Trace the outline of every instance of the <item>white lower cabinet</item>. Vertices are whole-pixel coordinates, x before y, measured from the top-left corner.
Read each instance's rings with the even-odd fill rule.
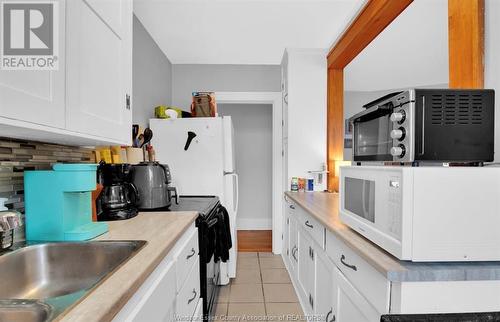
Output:
[[[333,273],[336,268],[329,258],[322,253],[318,253],[316,257],[315,275],[315,303],[314,314],[319,317],[321,321],[331,322],[336,321],[337,311],[338,290],[337,282]]]
[[[291,269],[293,273],[297,272],[298,264],[298,234],[297,223],[295,218],[291,216],[289,219],[290,223],[289,232],[289,240],[290,254],[289,258],[290,268]]]
[[[197,230],[193,224],[184,234],[172,249],[120,311],[112,321],[119,322],[171,322],[176,320],[189,321],[201,321],[202,314],[203,300],[200,296],[200,284]],[[179,255],[190,253],[192,246],[193,237],[196,239],[196,255],[194,260],[189,259],[189,266],[186,267],[186,260],[180,266],[178,262],[183,259]],[[183,267],[188,273],[177,271],[177,267]],[[176,286],[182,284],[179,288]]]
[[[335,280],[334,287],[337,298],[337,317],[336,321],[341,322],[349,322],[353,321],[360,322],[371,322],[380,321],[380,315],[354,286],[349,281],[342,272],[335,268],[334,271]]]
[[[308,315],[314,312],[314,287],[315,279],[314,273],[315,268],[314,257],[314,250],[309,236],[303,229],[299,229],[298,234],[299,243],[298,252],[298,277],[299,287],[302,292],[302,296],[306,298],[306,306],[304,309],[306,314]]]
[[[339,322],[371,322],[380,321],[380,316],[389,312],[389,282],[378,273],[374,273],[372,268],[351,252],[347,251],[341,243],[335,244],[336,240],[331,238],[329,232],[316,220],[297,206],[293,213],[288,213],[288,227],[285,231],[284,239],[288,240],[289,256],[283,255],[293,283],[298,294],[304,313],[308,316],[315,316],[310,319],[314,321]],[[349,259],[358,266],[353,271],[353,266],[347,267],[343,263],[350,266]],[[377,311],[375,304],[382,309]],[[314,232],[314,237],[310,234]],[[374,283],[370,283],[373,279]]]

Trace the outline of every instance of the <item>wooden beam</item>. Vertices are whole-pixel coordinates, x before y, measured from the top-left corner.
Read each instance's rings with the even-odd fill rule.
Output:
[[[449,43],[449,84],[450,88],[484,88],[484,0],[448,0],[448,13],[449,17],[448,22],[449,31],[448,35]]]
[[[338,178],[335,172],[335,160],[343,160],[343,154],[344,132],[343,128],[344,118],[343,100],[344,88],[343,69],[329,69],[328,72],[327,109],[327,152],[328,168],[329,172],[328,177],[328,190],[333,191],[338,191]]]
[[[411,4],[413,0],[370,0],[355,19],[337,42],[333,49],[328,53],[328,68],[342,69],[346,66],[401,13],[407,6]]]

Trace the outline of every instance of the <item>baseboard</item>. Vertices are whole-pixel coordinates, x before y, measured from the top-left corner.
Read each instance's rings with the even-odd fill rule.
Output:
[[[238,251],[243,252],[272,252],[272,230],[237,230],[238,247]]]
[[[237,218],[237,229],[240,230],[272,230],[272,218]]]

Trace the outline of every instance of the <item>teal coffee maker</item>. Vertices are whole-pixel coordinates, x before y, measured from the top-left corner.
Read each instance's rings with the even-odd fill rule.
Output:
[[[27,241],[79,241],[91,239],[108,231],[108,223],[92,221],[91,192],[96,189],[96,174],[97,164],[54,164],[53,170],[41,171],[26,171],[24,175],[25,207],[26,237]]]

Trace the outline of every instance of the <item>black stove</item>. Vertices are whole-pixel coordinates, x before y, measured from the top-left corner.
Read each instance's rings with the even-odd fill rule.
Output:
[[[211,321],[214,319],[219,288],[220,262],[216,257],[213,245],[217,244],[217,232],[220,213],[223,208],[217,196],[180,196],[178,205],[174,201],[168,208],[160,209],[155,209],[150,211],[195,211],[199,213],[196,223],[198,229],[199,249],[200,271],[200,284],[201,298],[203,298],[203,317],[204,321]]]
[[[170,211],[197,211],[200,215],[204,217],[208,215],[214,209],[220,204],[219,198],[216,196],[180,196],[178,205],[174,201],[171,206],[165,210]]]

